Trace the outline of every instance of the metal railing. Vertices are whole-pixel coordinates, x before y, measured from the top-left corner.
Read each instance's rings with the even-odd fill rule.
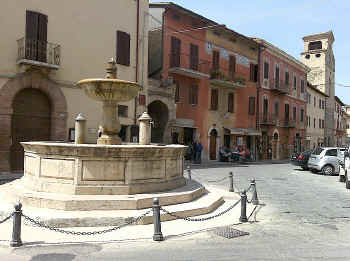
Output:
[[[18,54],[17,61],[19,62],[23,60],[27,60],[32,61],[44,63],[51,65],[60,66],[60,61],[61,49],[60,45],[43,41],[40,41],[36,39],[28,39],[24,37],[18,40],[17,39],[18,50]]]
[[[170,63],[170,68],[182,68],[206,74],[209,74],[210,62],[206,60],[198,59],[197,59],[190,55],[182,53],[180,54],[172,53],[169,55]]]
[[[285,82],[284,80],[276,79],[270,79],[270,83],[269,85],[270,89],[278,92],[281,93],[285,94],[289,93],[290,88],[290,84]]]
[[[290,128],[295,128],[296,126],[296,121],[291,119],[282,119],[284,120],[280,121],[280,125],[281,127]]]
[[[263,113],[261,114],[260,115],[259,120],[261,125],[276,125],[277,119],[278,121],[278,116],[274,115],[276,114]]]
[[[246,79],[243,77],[238,75],[238,73],[233,71],[228,68],[221,65],[220,66],[219,68],[218,68],[211,66],[210,73],[210,79],[216,80],[220,80],[225,81],[236,83],[243,85],[247,84],[246,83]]]

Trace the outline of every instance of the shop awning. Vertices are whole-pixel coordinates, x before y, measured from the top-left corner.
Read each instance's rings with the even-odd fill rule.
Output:
[[[250,136],[260,136],[262,135],[261,131],[253,129],[243,128],[224,128],[229,131],[231,135],[235,135]]]

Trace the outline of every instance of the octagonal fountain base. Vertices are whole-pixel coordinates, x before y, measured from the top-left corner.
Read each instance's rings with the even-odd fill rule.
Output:
[[[106,145],[39,142],[22,142],[25,154],[24,176],[21,181],[22,185],[27,189],[38,192],[49,192],[68,195],[127,195],[165,191],[177,188],[185,185],[185,180],[183,176],[185,146],[179,145],[169,145],[165,146],[151,145]]]

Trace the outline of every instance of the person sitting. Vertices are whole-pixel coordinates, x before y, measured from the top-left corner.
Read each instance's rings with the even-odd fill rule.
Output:
[[[231,153],[228,148],[224,147],[226,146],[221,146],[219,150],[219,156],[220,156],[219,160],[224,162],[228,162],[230,157]]]

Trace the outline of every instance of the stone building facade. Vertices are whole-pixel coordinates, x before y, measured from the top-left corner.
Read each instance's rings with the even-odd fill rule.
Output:
[[[335,133],[335,146],[340,147],[340,146],[344,146],[346,143],[346,109],[345,104],[338,98],[340,97],[335,96],[335,102],[334,117],[334,121],[335,127],[334,125]]]
[[[301,61],[311,69],[307,78],[308,82],[329,97],[326,100],[325,110],[324,143],[325,146],[336,146],[336,138],[335,108],[335,60],[333,51],[334,36],[332,30],[325,33],[310,35],[303,37],[304,43],[304,50],[301,54]]]
[[[143,41],[142,32],[146,25],[145,14],[148,10],[148,0],[118,1],[106,0],[102,5],[94,0],[76,1],[58,1],[41,2],[33,0],[25,1],[10,1],[0,9],[1,22],[0,35],[7,35],[0,42],[0,116],[0,172],[19,171],[23,170],[23,150],[19,142],[33,140],[56,140],[65,141],[74,139],[74,118],[81,112],[87,119],[87,142],[96,142],[98,127],[102,112],[102,104],[91,100],[79,89],[74,86],[76,82],[85,78],[105,78],[105,64],[112,56],[117,60],[118,78],[137,82],[147,89],[147,41]],[[130,141],[136,134],[131,132],[137,121],[137,115],[146,110],[146,106],[138,106],[141,98],[121,105],[119,112],[122,126],[121,135],[125,141]]]
[[[316,147],[324,145],[324,140],[325,134],[324,130],[325,126],[325,119],[326,101],[328,96],[318,89],[310,84],[308,84],[307,89],[307,114],[306,145],[306,149],[309,150],[313,149]]]
[[[259,125],[262,132],[261,155],[262,159],[286,159],[290,157],[293,152],[299,152],[305,149],[306,133],[306,117],[307,113],[306,98],[306,79],[309,68],[293,57],[265,40],[259,39],[254,39],[261,44],[263,49],[260,56],[260,79],[259,106]]]

